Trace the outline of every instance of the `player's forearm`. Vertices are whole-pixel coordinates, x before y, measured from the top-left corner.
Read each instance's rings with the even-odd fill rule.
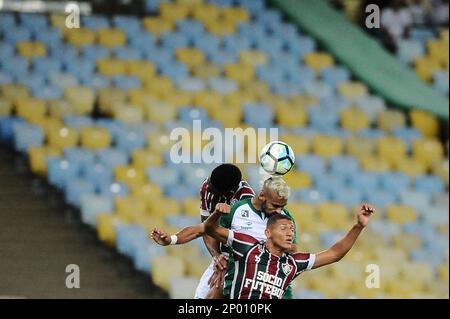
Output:
[[[204,222],[205,226],[205,233],[210,236],[215,238],[220,241],[221,241],[221,237],[219,233],[219,230],[220,226],[218,225],[218,221],[221,216],[222,215],[218,212],[214,212],[214,213],[210,215],[206,221]]]
[[[177,240],[176,244],[184,244],[204,235],[204,224],[197,224],[199,225],[189,226],[184,228],[177,233],[176,232]]]
[[[358,224],[355,224],[346,235],[346,236],[336,243],[330,248],[330,251],[332,251],[335,258],[334,262],[337,261],[341,260],[348,252],[353,246],[364,227]]]
[[[217,239],[205,234],[203,237],[204,243],[212,257],[217,257],[219,254],[220,256],[220,243]]]

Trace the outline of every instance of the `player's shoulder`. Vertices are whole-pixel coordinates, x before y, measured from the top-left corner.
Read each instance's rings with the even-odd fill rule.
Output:
[[[241,182],[239,184],[238,190],[235,192],[240,195],[245,194],[253,194],[253,197],[255,193],[254,191],[248,182],[244,180],[241,180]]]

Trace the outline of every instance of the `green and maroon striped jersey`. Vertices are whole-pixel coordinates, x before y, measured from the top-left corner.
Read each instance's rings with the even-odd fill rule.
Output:
[[[305,253],[284,254],[280,257],[272,254],[267,249],[264,241],[260,242],[253,237],[245,234],[229,230],[228,245],[232,250],[235,269],[230,294],[230,298],[235,299],[281,299],[288,286],[298,275],[304,271],[312,269],[315,261],[315,254]]]

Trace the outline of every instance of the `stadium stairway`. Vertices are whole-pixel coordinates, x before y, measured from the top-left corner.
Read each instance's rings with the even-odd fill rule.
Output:
[[[132,261],[114,251],[98,241],[95,232],[80,221],[78,212],[64,204],[63,197],[47,185],[45,181],[36,179],[28,171],[26,159],[4,147],[0,147],[0,297],[31,298],[167,298],[166,294],[152,284],[149,276],[133,269]],[[67,288],[65,283],[68,274],[65,267],[70,264],[77,264],[80,268],[80,288]]]

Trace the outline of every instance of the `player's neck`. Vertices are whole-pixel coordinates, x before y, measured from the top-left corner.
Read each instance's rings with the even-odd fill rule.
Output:
[[[277,247],[274,243],[269,240],[266,243],[266,247],[269,252],[273,255],[280,257],[286,252],[280,247]]]
[[[253,197],[251,200],[252,205],[253,205],[256,210],[261,211],[261,202],[257,197]]]

